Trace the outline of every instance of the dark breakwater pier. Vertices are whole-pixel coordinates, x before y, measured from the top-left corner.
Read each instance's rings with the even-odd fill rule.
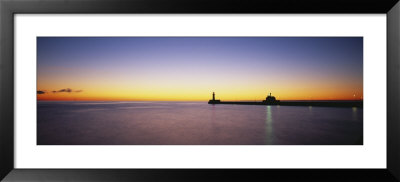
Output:
[[[270,105],[291,106],[308,106],[329,107],[355,107],[362,108],[363,106],[363,100],[345,101],[284,101],[276,100],[276,98],[270,94],[266,99],[260,102],[249,102],[245,101],[241,102],[237,101],[224,101],[216,100],[215,98],[215,94],[213,91],[213,99],[209,100],[208,104],[226,104],[247,105]]]

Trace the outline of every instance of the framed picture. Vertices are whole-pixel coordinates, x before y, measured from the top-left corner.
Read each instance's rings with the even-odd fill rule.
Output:
[[[1,116],[1,177],[6,181],[60,181],[64,180],[83,181],[149,181],[160,180],[185,181],[189,179],[204,181],[217,181],[228,178],[238,178],[248,181],[270,180],[277,181],[299,180],[304,181],[396,181],[400,181],[398,148],[399,60],[399,5],[397,1],[378,2],[336,1],[306,1],[302,2],[282,1],[249,2],[175,1],[149,1],[143,2],[102,0],[97,2],[87,1],[1,1]]]

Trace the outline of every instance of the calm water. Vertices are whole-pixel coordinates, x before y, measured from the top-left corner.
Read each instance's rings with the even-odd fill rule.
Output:
[[[303,106],[268,106],[246,105],[210,105],[205,102],[38,102],[37,141],[39,145],[55,144],[60,145],[69,144],[86,145],[90,144],[101,145],[151,145],[166,144],[219,145],[255,145],[270,144],[285,145],[289,144],[300,145],[314,145],[331,144],[335,145],[352,144],[361,144],[363,134],[363,110],[359,108],[309,107]]]

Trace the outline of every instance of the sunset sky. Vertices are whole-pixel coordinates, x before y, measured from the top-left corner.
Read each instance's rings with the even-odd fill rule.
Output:
[[[280,100],[344,100],[363,99],[363,37],[221,37],[42,37],[37,37],[37,92],[38,100],[96,100],[173,101],[206,101],[210,99],[213,90],[216,94],[216,99],[227,100],[263,100],[270,92]]]

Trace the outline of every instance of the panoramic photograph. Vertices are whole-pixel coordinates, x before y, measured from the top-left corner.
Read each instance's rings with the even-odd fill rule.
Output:
[[[363,145],[363,37],[37,37],[37,145]]]

